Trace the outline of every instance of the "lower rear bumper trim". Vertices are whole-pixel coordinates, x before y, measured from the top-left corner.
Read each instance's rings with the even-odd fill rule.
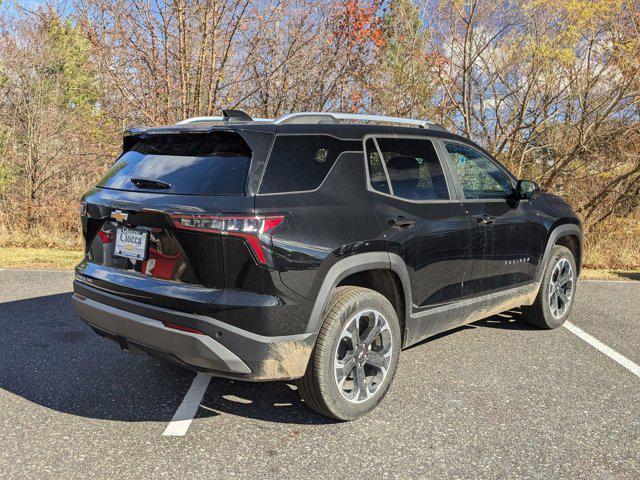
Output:
[[[165,327],[161,321],[148,318],[137,314],[112,307],[88,298],[83,298],[77,294],[72,297],[74,308],[83,321],[93,327],[116,337],[123,337],[134,343],[173,355],[186,364],[208,370],[240,374],[251,374],[252,370],[235,354],[209,336],[175,330]]]

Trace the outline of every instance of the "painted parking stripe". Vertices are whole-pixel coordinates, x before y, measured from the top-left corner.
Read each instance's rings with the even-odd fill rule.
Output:
[[[575,325],[568,321],[563,324],[567,329],[586,342],[624,367],[637,376],[640,377],[640,366],[635,363],[601,342],[597,339]]]
[[[164,431],[163,436],[184,436],[187,432],[199,408],[202,399],[210,382],[211,377],[198,372],[194,378],[191,385],[182,402],[176,411],[171,421]]]

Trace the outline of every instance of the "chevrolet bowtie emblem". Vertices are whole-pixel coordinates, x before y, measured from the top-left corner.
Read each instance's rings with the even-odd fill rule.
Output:
[[[116,210],[112,212],[112,218],[118,222],[122,222],[128,219],[128,214],[123,212],[119,210]]]

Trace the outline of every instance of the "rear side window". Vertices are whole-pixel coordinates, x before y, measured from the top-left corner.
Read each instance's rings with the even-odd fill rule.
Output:
[[[374,190],[388,194],[390,193],[388,181],[383,166],[383,162],[372,138],[371,138],[366,141],[366,151],[368,163],[370,183]]]
[[[142,138],[120,157],[98,184],[99,187],[131,191],[150,191],[171,194],[214,195],[244,195],[248,169],[251,161],[252,151],[239,134],[231,132],[217,132],[204,134],[189,134],[161,135]]]
[[[367,142],[367,151],[369,158],[371,187],[384,193],[388,193],[388,187],[383,184],[381,170],[386,169],[392,190],[391,194],[404,199],[415,200],[435,200],[450,199],[444,174],[433,144],[430,140],[398,138],[391,138],[377,137],[376,140],[382,154],[384,165],[378,160],[379,154],[371,151]]]
[[[279,193],[314,190],[319,187],[340,154],[344,149],[344,143],[338,139],[323,135],[277,135],[260,187],[259,193]]]

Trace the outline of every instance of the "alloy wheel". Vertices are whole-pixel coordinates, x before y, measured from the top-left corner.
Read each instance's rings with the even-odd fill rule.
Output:
[[[553,317],[557,319],[561,318],[565,313],[570,305],[574,289],[574,279],[571,264],[566,258],[562,258],[555,264],[550,280],[548,290],[549,306]]]
[[[353,403],[361,403],[372,397],[376,393],[387,377],[393,349],[391,331],[387,320],[379,311],[369,309],[360,312],[355,315],[347,322],[340,335],[334,358],[334,378],[340,394],[347,400]]]

